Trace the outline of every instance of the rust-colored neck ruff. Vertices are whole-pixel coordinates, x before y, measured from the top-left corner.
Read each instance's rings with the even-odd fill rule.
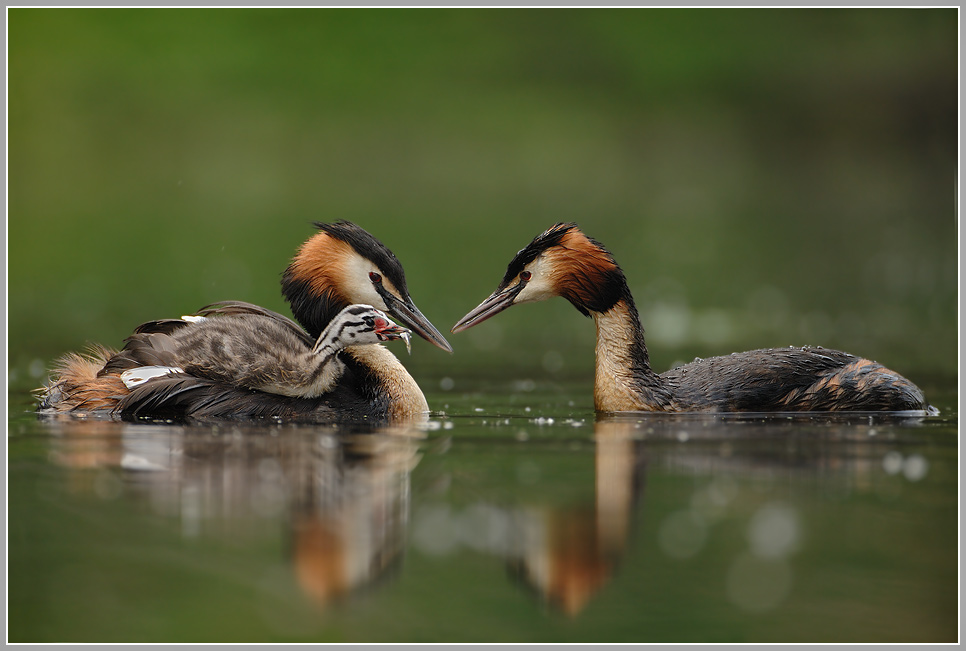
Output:
[[[551,282],[558,294],[566,299],[586,315],[590,312],[605,313],[623,298],[633,307],[633,303],[623,273],[611,255],[601,244],[592,240],[575,228],[565,233],[557,246],[548,249],[544,255],[549,263]]]
[[[637,311],[632,300],[622,299],[606,312],[591,312],[596,324],[597,331],[595,386],[595,408],[599,411],[673,411],[671,393],[664,380],[651,370],[643,332]]]
[[[350,245],[323,232],[313,236],[302,245],[283,275],[282,282],[282,293],[289,302],[294,316],[313,338],[317,338],[335,315],[350,303],[338,289],[347,285],[347,265],[353,251]]]

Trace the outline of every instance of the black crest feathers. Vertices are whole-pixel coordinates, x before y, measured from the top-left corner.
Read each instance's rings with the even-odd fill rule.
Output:
[[[539,256],[545,255],[552,260],[557,293],[568,300],[586,317],[592,312],[602,313],[612,308],[621,299],[633,306],[633,301],[624,274],[609,251],[599,242],[586,236],[575,223],[557,223],[519,251],[510,263],[498,291],[508,286],[524,268]]]
[[[332,237],[348,244],[361,256],[373,262],[388,278],[401,293],[403,298],[409,297],[403,267],[391,250],[367,231],[352,222],[342,220],[334,223],[314,222],[315,226]]]
[[[560,244],[563,237],[573,230],[577,230],[577,225],[573,223],[557,223],[543,233],[534,238],[529,244],[518,252],[508,265],[506,273],[497,291],[501,291],[507,287],[526,266],[547,250]]]

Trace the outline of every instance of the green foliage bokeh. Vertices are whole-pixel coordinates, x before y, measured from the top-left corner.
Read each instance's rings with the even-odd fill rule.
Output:
[[[817,344],[851,350],[912,372],[954,374],[956,341],[957,14],[955,9],[660,9],[555,10],[459,9],[40,9],[8,9],[8,313],[10,364],[49,358],[93,340],[115,345],[142,321],[183,314],[215,300],[243,299],[288,313],[278,289],[279,274],[314,222],[349,218],[382,239],[403,262],[415,303],[443,332],[494,289],[513,253],[555,221],[575,221],[614,252],[638,300],[656,368],[661,371],[675,360],[753,347]],[[548,350],[561,353],[547,367],[590,373],[594,328],[563,301],[518,308],[465,334],[451,336],[453,358],[418,342],[406,364],[450,374],[499,364],[540,369]]]

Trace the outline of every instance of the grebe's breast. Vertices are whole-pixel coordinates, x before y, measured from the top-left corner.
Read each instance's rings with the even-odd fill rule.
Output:
[[[876,362],[836,350],[808,346],[757,350],[698,360],[662,373],[681,411],[899,411],[928,409],[922,391],[909,380]]]

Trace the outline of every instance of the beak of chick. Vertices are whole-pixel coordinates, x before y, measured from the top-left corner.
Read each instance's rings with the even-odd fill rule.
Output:
[[[383,341],[390,341],[400,339],[404,340],[407,348],[407,353],[411,354],[411,341],[412,331],[404,327],[398,325],[388,320],[378,322],[375,332],[378,338]]]

